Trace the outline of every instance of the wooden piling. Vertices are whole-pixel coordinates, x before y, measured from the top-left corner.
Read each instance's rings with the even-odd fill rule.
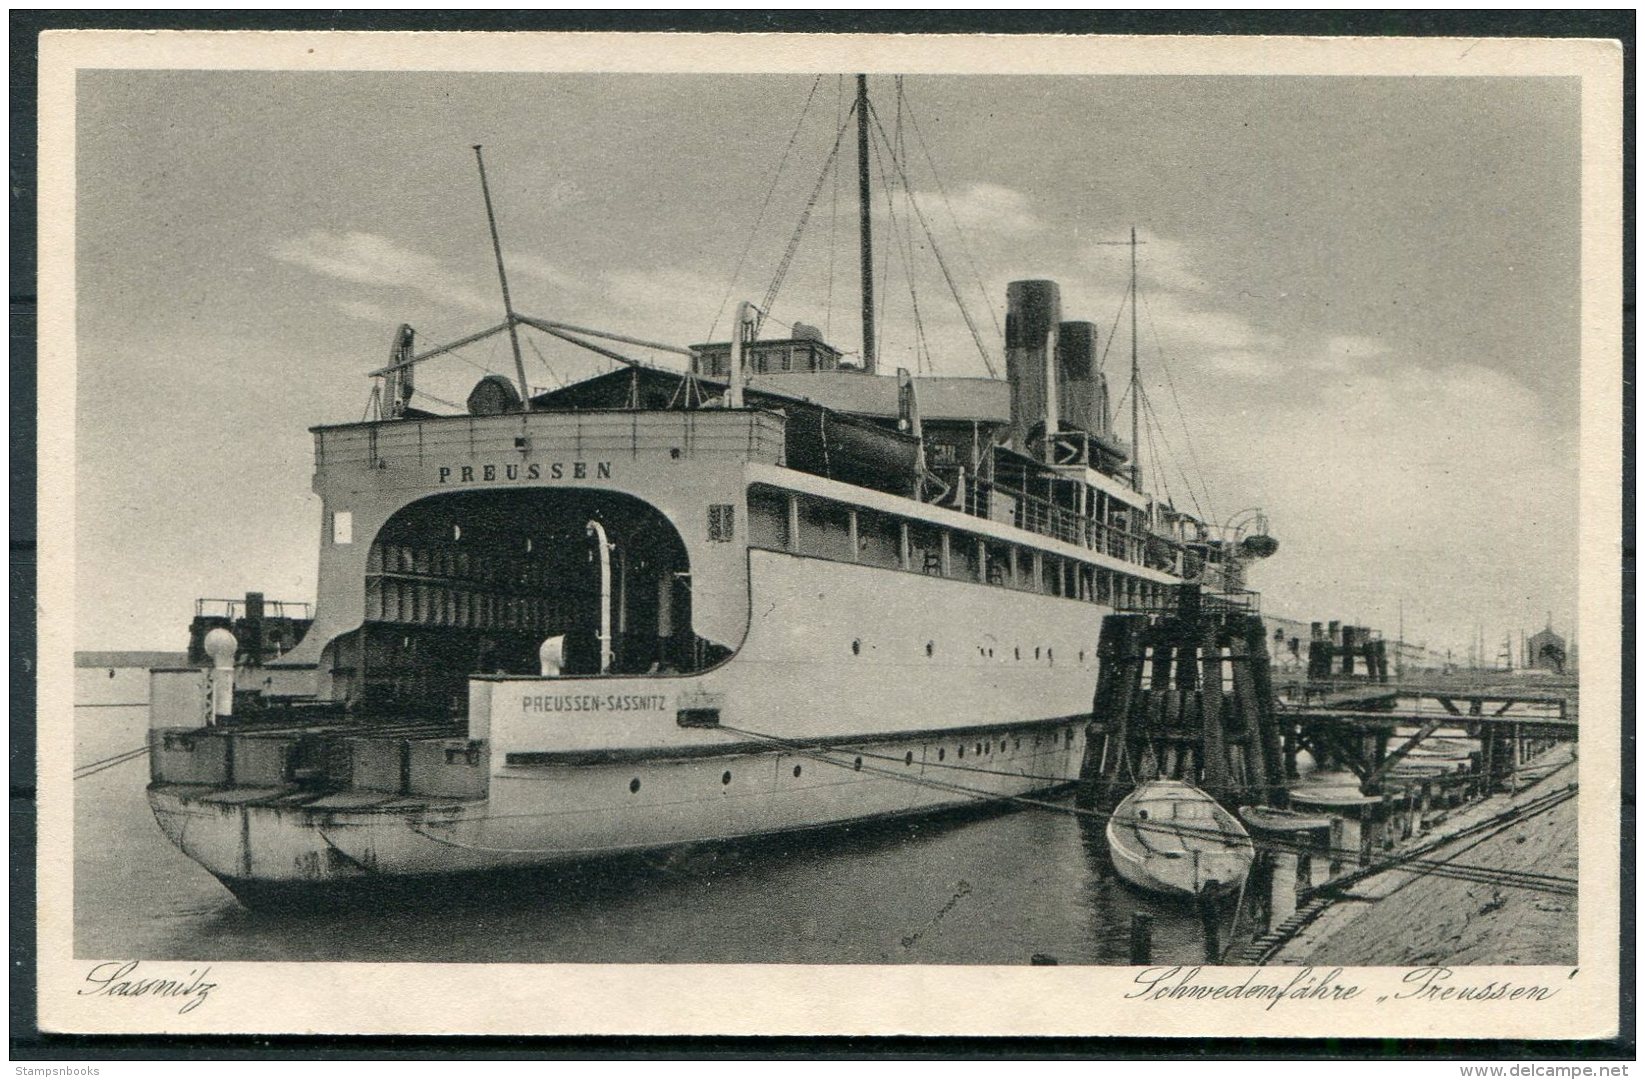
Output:
[[[1293,852],[1278,851],[1273,854],[1272,872],[1270,882],[1267,926],[1271,929],[1286,921],[1295,913],[1299,875],[1299,855]]]
[[[1221,958],[1220,935],[1220,922],[1216,905],[1213,898],[1221,883],[1213,880],[1205,882],[1205,891],[1198,897],[1205,949],[1205,960],[1210,963],[1218,963]]]
[[[1131,919],[1130,940],[1130,963],[1135,966],[1151,964],[1152,954],[1152,935],[1153,915],[1141,912],[1134,912]]]

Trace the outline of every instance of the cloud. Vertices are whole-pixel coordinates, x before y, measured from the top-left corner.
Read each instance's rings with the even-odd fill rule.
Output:
[[[1252,584],[1265,593],[1265,608],[1307,619],[1348,619],[1392,631],[1402,601],[1412,639],[1463,648],[1477,619],[1494,635],[1519,628],[1544,609],[1573,610],[1576,592],[1576,434],[1559,426],[1534,390],[1498,370],[1467,363],[1431,369],[1392,359],[1345,371],[1328,381],[1308,377],[1306,369],[1274,382],[1194,385],[1180,379],[1188,415],[1203,421],[1198,451],[1225,506],[1259,502],[1269,511],[1282,552],[1258,568]]]
[[[1208,282],[1198,268],[1198,261],[1189,246],[1177,240],[1142,229],[1137,229],[1139,248],[1137,266],[1139,285],[1146,295],[1150,291],[1163,290],[1184,293],[1202,293],[1208,290]],[[1129,287],[1130,257],[1127,229],[1117,228],[1105,230],[1099,228],[1099,233],[1113,238],[1085,244],[1078,256],[1086,266],[1102,275],[1104,279],[1123,288]]]
[[[1207,354],[1202,360],[1205,365],[1220,372],[1246,379],[1257,380],[1272,378],[1284,372],[1285,367],[1272,356],[1257,352],[1233,350]]]
[[[380,326],[395,322],[395,316],[386,309],[375,303],[353,299],[334,299],[332,302],[334,307],[353,318]]]
[[[1346,372],[1354,369],[1371,359],[1385,356],[1391,352],[1389,345],[1375,338],[1355,335],[1337,335],[1329,338],[1320,351],[1306,359],[1305,365],[1317,370],[1333,372]]]
[[[558,266],[537,255],[526,253],[522,254],[506,254],[506,263],[511,281],[517,277],[535,280],[561,292],[581,292],[585,287],[585,280],[562,269]]]
[[[433,301],[472,312],[497,313],[499,302],[444,266],[436,257],[401,246],[386,237],[359,231],[337,232],[317,229],[277,243],[272,252],[273,258],[334,279],[370,286],[414,291]]]
[[[962,231],[978,232],[1010,237],[1023,237],[1039,232],[1045,224],[1033,213],[1027,195],[1014,189],[992,183],[973,183],[964,189],[944,195],[939,190],[915,191],[914,197],[919,208],[934,230],[951,229],[956,222]]]

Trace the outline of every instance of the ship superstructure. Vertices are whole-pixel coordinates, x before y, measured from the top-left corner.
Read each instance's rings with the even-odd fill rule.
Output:
[[[1047,790],[1077,777],[1097,673],[1097,632],[1105,612],[1171,608],[1184,587],[1249,606],[1240,567],[1272,549],[1265,536],[1230,535],[1140,490],[1132,444],[1115,437],[1094,324],[1064,318],[1055,282],[1019,280],[1008,289],[1004,380],[879,372],[868,347],[856,362],[803,323],[786,337],[761,339],[762,310],[742,304],[729,340],[680,347],[674,368],[630,360],[617,349],[636,339],[516,314],[503,279],[507,322],[486,333],[548,332],[621,361],[616,370],[535,395],[521,377],[486,376],[456,416],[415,407],[415,370],[451,347],[420,353],[405,326],[374,391],[375,419],[315,429],[315,490],[324,504],[317,601],[302,641],[272,660],[216,628],[201,643],[218,665],[154,672],[151,806],[170,838],[247,900],[285,888],[524,865],[823,826]]]

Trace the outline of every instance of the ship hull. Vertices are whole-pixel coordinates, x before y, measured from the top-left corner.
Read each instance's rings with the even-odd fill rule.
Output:
[[[733,753],[534,765],[511,768],[493,777],[486,799],[425,799],[357,792],[322,794],[292,790],[155,783],[148,792],[155,818],[171,841],[249,903],[308,890],[358,889],[393,881],[556,866],[614,856],[841,826],[852,822],[936,812],[1044,793],[1076,780],[1083,749],[1083,725],[1062,720]]]

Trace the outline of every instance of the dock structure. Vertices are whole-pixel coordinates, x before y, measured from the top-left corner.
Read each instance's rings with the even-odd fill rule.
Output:
[[[1389,677],[1387,641],[1375,636],[1369,628],[1332,622],[1327,625],[1317,622],[1311,623],[1311,637],[1308,650],[1308,678],[1315,680],[1329,679],[1338,668],[1343,676],[1352,677],[1360,674],[1359,665],[1363,661],[1364,677],[1377,682],[1386,683]]]
[[[1522,766],[1557,742],[1576,740],[1578,728],[1573,697],[1511,689],[1475,689],[1418,685],[1342,687],[1339,683],[1291,688],[1291,699],[1275,706],[1284,735],[1288,759],[1294,762],[1294,748],[1307,750],[1322,767],[1341,765],[1355,774],[1365,795],[1383,794],[1413,752],[1432,740],[1477,740],[1480,749],[1469,757],[1462,772],[1489,790],[1511,782]]]
[[[1203,603],[1195,596],[1173,614],[1114,614],[1104,618],[1099,646],[1099,675],[1081,775],[1081,798],[1088,805],[1114,806],[1137,782],[1157,778],[1185,779],[1227,803],[1252,802],[1285,805],[1287,769],[1281,730],[1276,721],[1264,626],[1259,616]]]
[[[1412,802],[1450,802],[1513,786],[1524,765],[1554,744],[1577,738],[1575,695],[1512,687],[1466,687],[1386,683],[1385,656],[1360,628],[1332,626],[1334,637],[1318,634],[1319,653],[1363,658],[1368,678],[1317,680],[1275,688],[1261,618],[1208,595],[1185,591],[1176,610],[1163,613],[1124,613],[1104,617],[1098,649],[1099,672],[1081,777],[1082,795],[1089,804],[1113,805],[1138,783],[1156,777],[1188,780],[1224,802],[1289,806],[1300,752],[1306,751],[1322,769],[1345,768],[1352,773],[1367,804],[1394,793],[1410,793]],[[1418,766],[1438,746],[1451,748],[1452,754]]]

